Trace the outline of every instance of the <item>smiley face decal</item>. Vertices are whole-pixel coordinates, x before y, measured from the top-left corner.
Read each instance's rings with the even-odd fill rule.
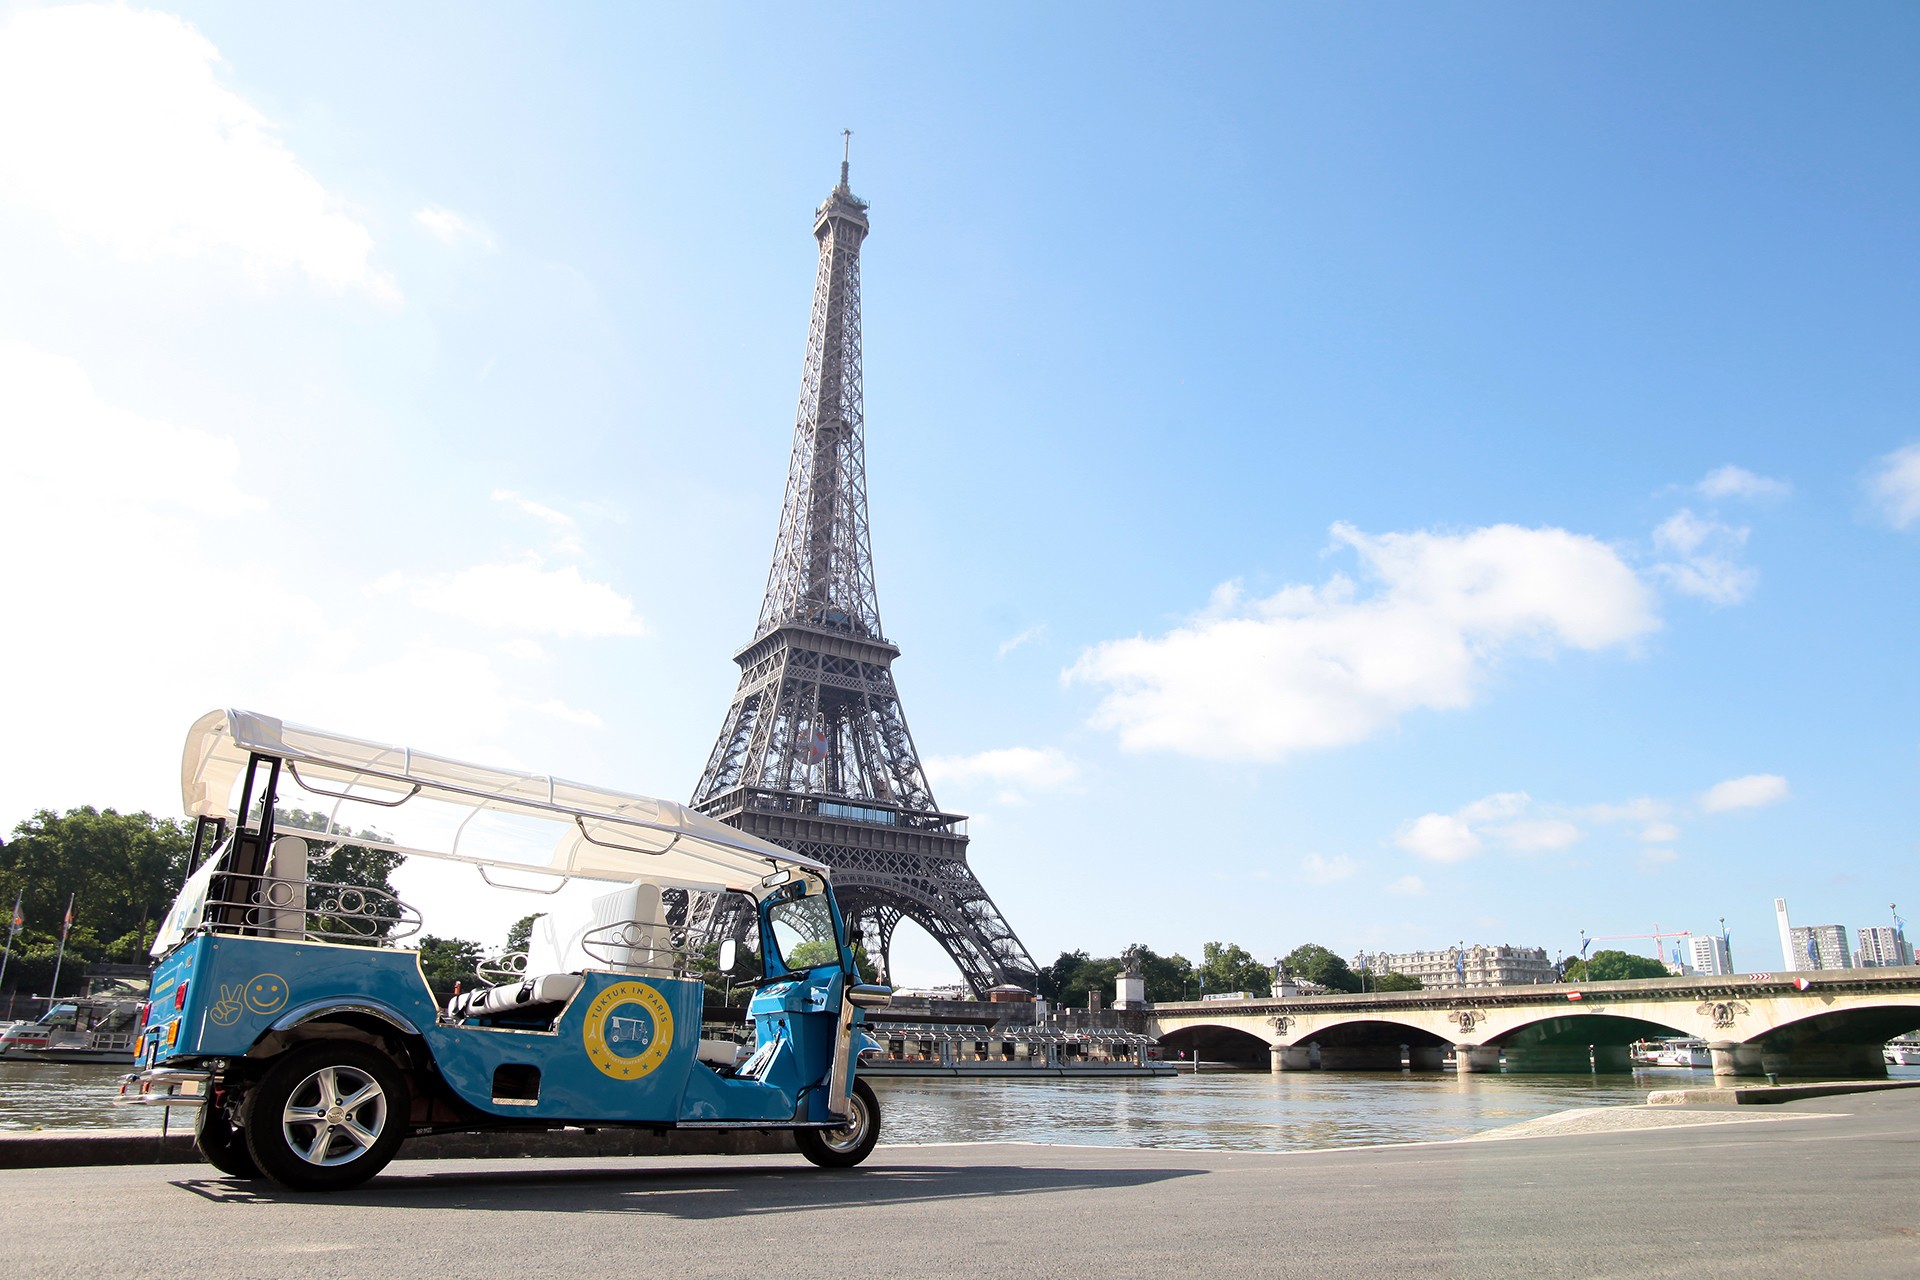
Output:
[[[255,1014],[266,1015],[276,1012],[285,1006],[289,997],[289,988],[285,979],[276,974],[266,973],[253,978],[246,986],[244,996],[247,1008]]]

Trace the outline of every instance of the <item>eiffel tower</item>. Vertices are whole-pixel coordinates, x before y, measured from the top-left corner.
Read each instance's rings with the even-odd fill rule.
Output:
[[[753,641],[734,655],[742,676],[691,804],[700,812],[831,865],[841,907],[884,981],[890,981],[892,938],[901,919],[913,920],[940,943],[978,997],[1003,982],[1034,988],[1037,966],[969,867],[964,816],[942,811],[933,798],[903,713],[890,666],[901,650],[884,635],[878,610],[869,534],[864,455],[859,253],[869,229],[868,204],[851,194],[844,156],[839,183],[814,213],[819,262],[790,464],[774,555]],[[716,933],[743,929],[744,921],[716,920]]]

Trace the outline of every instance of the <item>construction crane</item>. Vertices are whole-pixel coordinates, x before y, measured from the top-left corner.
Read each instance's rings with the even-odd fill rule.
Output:
[[[1692,930],[1664,931],[1655,923],[1653,932],[1648,934],[1589,936],[1581,929],[1582,942],[1579,954],[1584,962],[1588,948],[1592,943],[1604,941],[1639,941],[1652,940],[1654,944],[1654,958],[1664,963],[1668,962],[1662,951],[1664,940],[1669,938],[1678,939],[1692,936]]]

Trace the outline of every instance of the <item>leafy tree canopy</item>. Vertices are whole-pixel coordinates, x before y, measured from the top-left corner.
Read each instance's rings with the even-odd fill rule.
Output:
[[[0,914],[10,910],[18,894],[26,924],[13,949],[21,957],[55,953],[69,899],[73,901],[74,925],[68,939],[67,962],[111,959],[122,962],[143,963],[159,919],[163,917],[185,875],[191,840],[185,825],[142,812],[128,815],[86,806],[62,814],[42,809],[15,827],[11,838],[0,845]]]
[[[1396,972],[1390,972],[1383,974],[1369,975],[1364,978],[1365,985],[1376,991],[1384,992],[1405,991],[1414,991],[1423,989],[1423,984],[1416,978]]]
[[[512,925],[508,932],[504,949],[505,953],[510,954],[527,950],[530,943],[531,931],[535,921],[546,913],[532,913],[521,918]]]
[[[1663,978],[1669,976],[1666,966],[1657,959],[1618,950],[1597,950],[1583,964],[1576,960],[1568,965],[1568,978],[1579,981],[1608,981],[1647,978]]]
[[[468,988],[483,983],[476,972],[484,954],[481,944],[461,939],[443,938],[432,935],[421,935],[417,949],[422,972],[437,994],[444,992],[457,982]]]
[[[1330,991],[1357,992],[1361,989],[1361,981],[1344,959],[1324,946],[1308,943],[1298,947],[1283,959],[1288,969],[1297,978],[1323,985]]]
[[[1263,997],[1271,992],[1272,970],[1238,945],[1206,942],[1196,975],[1205,979],[1205,990],[1212,992],[1247,991]]]

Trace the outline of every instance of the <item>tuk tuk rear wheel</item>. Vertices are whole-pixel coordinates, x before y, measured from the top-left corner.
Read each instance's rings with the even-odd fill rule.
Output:
[[[244,1132],[233,1125],[226,1109],[209,1100],[196,1114],[194,1131],[195,1143],[203,1158],[218,1171],[231,1177],[248,1180],[257,1179],[262,1175],[247,1147]]]
[[[353,1041],[318,1041],[292,1050],[278,1058],[248,1096],[245,1119],[246,1146],[263,1176],[292,1190],[330,1191],[348,1188],[373,1177],[391,1160],[404,1136],[411,1102],[405,1080],[396,1064],[383,1052]]]
[[[800,1151],[814,1165],[827,1168],[848,1168],[861,1164],[877,1143],[881,1121],[881,1111],[876,1097],[866,1081],[856,1078],[849,1102],[848,1123],[837,1129],[800,1129],[794,1134]]]

